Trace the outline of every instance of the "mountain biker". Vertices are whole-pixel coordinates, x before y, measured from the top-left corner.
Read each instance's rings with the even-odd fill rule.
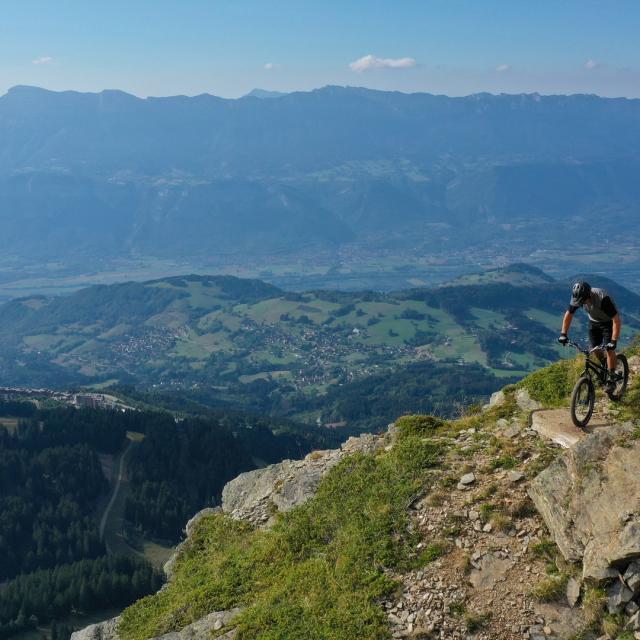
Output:
[[[616,385],[616,376],[615,371],[617,363],[616,350],[622,324],[621,319],[614,301],[607,291],[602,288],[591,287],[588,282],[580,281],[573,284],[571,301],[563,319],[561,333],[557,341],[566,346],[568,339],[568,333],[575,311],[580,307],[584,307],[589,317],[589,340],[592,348],[605,344],[606,350],[606,360],[608,368],[608,377],[606,389],[609,393],[614,393]],[[602,351],[598,351],[597,355],[603,365],[605,358]]]

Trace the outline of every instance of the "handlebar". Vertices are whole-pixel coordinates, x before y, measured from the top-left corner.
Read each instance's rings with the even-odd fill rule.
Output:
[[[578,351],[587,356],[599,350],[606,351],[606,346],[603,344],[597,346],[590,349],[587,349],[581,345],[569,339],[566,344],[575,347]]]

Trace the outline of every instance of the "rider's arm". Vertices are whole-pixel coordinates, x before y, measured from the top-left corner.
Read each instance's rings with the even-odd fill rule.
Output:
[[[621,330],[622,322],[616,306],[609,296],[606,296],[602,301],[602,309],[612,320],[613,327],[612,328],[612,340],[618,341]]]
[[[612,319],[613,326],[612,331],[612,340],[617,341],[619,337],[621,330],[622,324],[621,319],[619,314],[616,314]]]
[[[567,335],[573,318],[575,310],[571,312],[571,306],[565,313],[563,319],[561,333]]]

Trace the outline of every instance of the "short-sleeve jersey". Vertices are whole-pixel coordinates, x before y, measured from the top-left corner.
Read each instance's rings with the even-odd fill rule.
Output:
[[[609,322],[618,312],[615,303],[612,298],[606,290],[602,288],[592,288],[590,298],[582,305],[587,313],[590,321],[595,322]],[[577,308],[570,305],[569,310],[572,314]]]

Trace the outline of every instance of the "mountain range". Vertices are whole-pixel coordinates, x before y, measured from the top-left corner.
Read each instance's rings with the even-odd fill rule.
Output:
[[[640,100],[602,98],[591,95],[558,96],[481,94],[457,98],[422,93],[408,94],[335,86],[274,96],[260,91],[236,100],[207,95],[141,99],[116,90],[98,93],[56,92],[17,85],[0,99],[0,250],[5,258],[63,262],[150,256],[173,259],[240,260],[258,256],[302,256],[345,248],[359,252],[442,253],[504,241],[511,248],[568,246],[602,240],[628,239],[638,228],[640,149]]]

